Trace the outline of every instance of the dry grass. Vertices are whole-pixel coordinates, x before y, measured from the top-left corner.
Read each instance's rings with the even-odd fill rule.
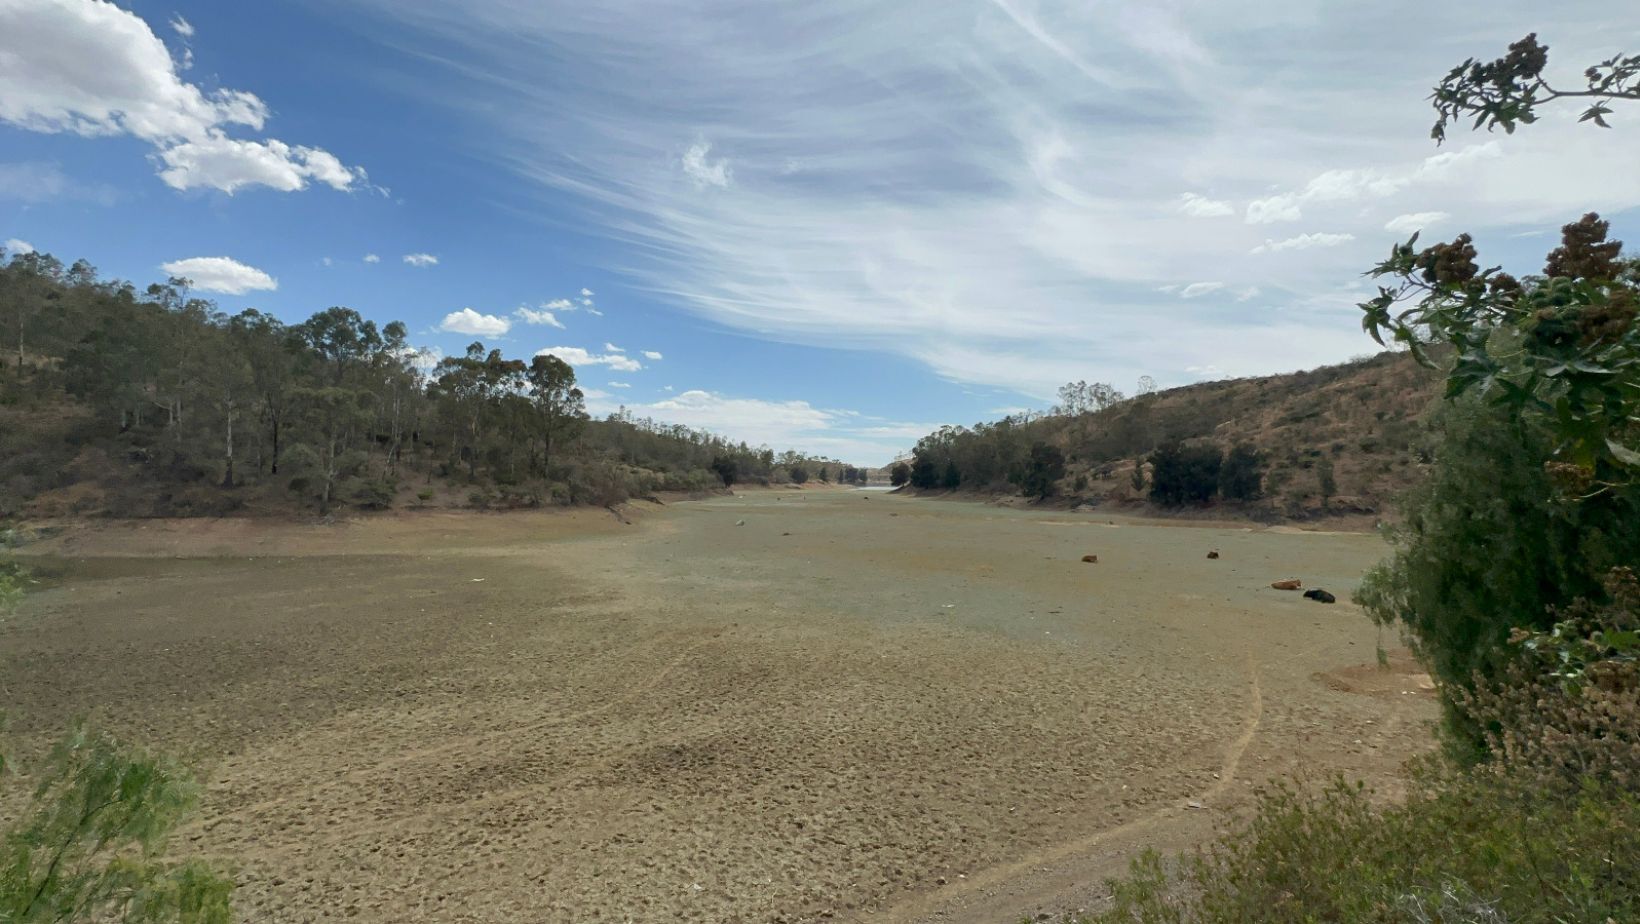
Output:
[[[1065,482],[1073,485],[1081,475],[1089,498],[1138,503],[1130,478],[1132,463],[1154,445],[1171,440],[1212,442],[1226,449],[1242,441],[1253,445],[1266,461],[1265,500],[1238,509],[1250,514],[1299,519],[1331,514],[1374,514],[1386,510],[1394,496],[1423,474],[1424,437],[1420,419],[1436,395],[1437,377],[1404,354],[1385,353],[1372,358],[1290,374],[1211,382],[1169,390],[1122,404],[1084,420],[1066,422],[1058,436],[1077,460]],[[1316,465],[1324,457],[1332,461],[1338,492],[1324,507]]]

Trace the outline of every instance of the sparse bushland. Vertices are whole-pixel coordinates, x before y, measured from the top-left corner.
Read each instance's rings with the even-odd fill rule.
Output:
[[[186,772],[171,762],[125,747],[107,735],[77,726],[55,749],[36,773],[33,798],[0,829],[0,924],[90,924],[114,920],[134,924],[224,924],[231,920],[232,879],[203,861],[167,861],[168,839],[196,804],[199,789]],[[0,783],[15,780],[15,774],[6,773]],[[0,773],[9,770],[0,759]]]
[[[1403,500],[1405,523],[1391,532],[1395,557],[1368,576],[1357,597],[1376,621],[1403,629],[1436,677],[1447,712],[1447,750],[1415,768],[1407,801],[1384,807],[1342,779],[1322,788],[1278,786],[1261,794],[1249,819],[1204,850],[1172,863],[1147,853],[1112,888],[1111,906],[1086,922],[1506,922],[1627,921],[1640,919],[1640,586],[1640,330],[1640,270],[1593,214],[1567,225],[1541,276],[1516,279],[1495,269],[1481,270],[1468,235],[1419,250],[1414,235],[1373,272],[1390,281],[1363,307],[1365,328],[1381,343],[1389,336],[1445,376],[1445,399],[1433,421],[1431,477]],[[1466,61],[1435,89],[1437,141],[1453,118],[1473,116],[1487,128],[1532,123],[1536,106],[1567,95],[1593,99],[1583,118],[1602,126],[1616,101],[1640,101],[1640,56],[1614,58],[1588,69],[1588,91],[1557,91],[1542,79],[1548,51],[1529,35],[1495,63]]]
[[[636,418],[623,411],[592,420],[572,368],[552,355],[513,360],[476,342],[460,355],[442,358],[415,353],[397,321],[380,327],[348,308],[332,307],[290,326],[253,309],[228,317],[177,277],[139,292],[129,283],[105,280],[83,259],[66,268],[49,254],[27,253],[0,260],[0,515],[94,514],[136,516],[382,509],[418,498],[422,506],[440,497],[491,508],[615,502],[664,490],[701,491],[717,488],[727,465],[733,481],[766,483],[794,465],[837,464],[730,442],[711,434]]]
[[[934,487],[949,487],[951,472],[961,490],[983,494],[1018,493],[1031,446],[1040,442],[1059,448],[1067,466],[1053,493],[1071,502],[1169,505],[1154,495],[1145,465],[1154,451],[1173,445],[1210,447],[1226,460],[1225,479],[1188,503],[1233,501],[1236,510],[1259,517],[1304,519],[1324,513],[1316,469],[1324,456],[1334,468],[1337,494],[1329,499],[1331,513],[1370,513],[1386,509],[1392,497],[1420,476],[1428,458],[1427,435],[1420,419],[1436,397],[1438,378],[1402,351],[1292,374],[1202,383],[1163,391],[1144,391],[1128,399],[1107,386],[1068,387],[1067,401],[1046,414],[1023,414],[969,427],[948,427],[922,438],[914,452],[933,463]]]

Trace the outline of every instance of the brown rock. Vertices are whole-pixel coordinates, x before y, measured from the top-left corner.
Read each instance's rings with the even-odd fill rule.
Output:
[[[1206,557],[1209,559],[1215,560],[1220,558],[1220,554],[1218,550],[1215,549],[1208,552]]]
[[[1081,561],[1085,563],[1097,563],[1098,559],[1097,555],[1090,554],[1082,556]]]

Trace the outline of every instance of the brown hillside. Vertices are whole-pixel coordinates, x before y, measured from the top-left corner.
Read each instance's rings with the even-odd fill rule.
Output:
[[[1162,439],[1210,440],[1226,448],[1241,442],[1251,443],[1266,460],[1265,507],[1283,517],[1304,517],[1323,512],[1317,464],[1325,456],[1332,461],[1337,490],[1328,507],[1335,512],[1379,513],[1410,481],[1420,476],[1423,454],[1421,418],[1435,396],[1439,377],[1402,353],[1384,353],[1369,359],[1291,374],[1205,383],[1167,391],[1113,410],[1118,414],[1148,418]]]
[[[1142,503],[1145,497],[1132,486],[1132,466],[1157,446],[1172,441],[1212,443],[1226,450],[1238,443],[1251,443],[1265,461],[1264,497],[1241,511],[1260,516],[1300,519],[1326,514],[1375,514],[1385,511],[1393,497],[1419,476],[1424,458],[1422,416],[1436,395],[1438,376],[1401,353],[1385,353],[1365,359],[1296,373],[1201,383],[1130,399],[1102,411],[1075,417],[1054,416],[1030,422],[1031,438],[1054,443],[1064,450],[1069,463],[1059,493],[1091,503]],[[1319,479],[1324,458],[1332,463],[1336,490],[1324,510]]]

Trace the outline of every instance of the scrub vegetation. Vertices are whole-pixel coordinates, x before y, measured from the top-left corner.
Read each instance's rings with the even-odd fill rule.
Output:
[[[1518,279],[1482,265],[1469,235],[1420,249],[1416,235],[1371,271],[1382,282],[1377,296],[1362,305],[1365,329],[1381,343],[1395,341],[1444,378],[1444,399],[1431,417],[1431,476],[1402,500],[1403,522],[1390,532],[1395,554],[1366,578],[1355,596],[1376,622],[1402,630],[1435,677],[1444,707],[1446,751],[1415,768],[1408,800],[1384,808],[1359,785],[1279,786],[1265,790],[1249,820],[1204,850],[1172,863],[1150,853],[1111,886],[1111,907],[1085,920],[1103,922],[1363,921],[1488,922],[1628,921],[1640,916],[1640,619],[1640,412],[1640,273],[1597,214],[1566,224],[1540,275]],[[1640,56],[1612,58],[1587,69],[1587,91],[1557,91],[1542,79],[1549,50],[1529,35],[1494,62],[1466,61],[1434,90],[1437,141],[1455,119],[1509,131],[1534,121],[1537,106],[1567,96],[1592,100],[1582,120],[1604,126],[1616,102],[1640,100]]]

